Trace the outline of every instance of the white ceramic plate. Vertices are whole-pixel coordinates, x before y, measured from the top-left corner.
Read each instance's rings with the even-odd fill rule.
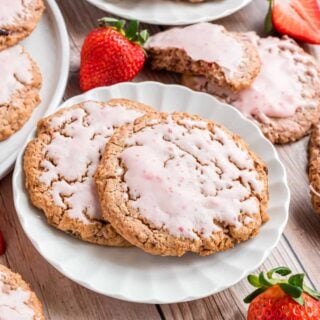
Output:
[[[33,33],[26,39],[21,44],[25,46],[33,58],[39,66],[42,74],[42,87],[40,93],[42,101],[40,105],[36,108],[29,120],[21,129],[9,138],[0,142],[0,179],[8,173],[15,161],[17,154],[31,130],[36,126],[37,120],[41,118],[45,113],[53,110],[61,102],[68,77],[69,67],[69,43],[65,23],[58,7],[54,0],[45,0],[46,10],[39,24]]]
[[[110,248],[89,244],[73,238],[49,226],[46,222],[42,213],[30,204],[24,185],[24,176],[22,166],[23,150],[18,157],[13,178],[14,200],[16,210],[23,228],[34,245],[43,257],[67,277],[84,286],[102,294],[125,300],[146,303],[170,303],[197,299],[216,293],[233,285],[258,267],[277,244],[287,221],[290,195],[286,180],[286,173],[272,144],[266,140],[256,125],[246,119],[235,109],[218,101],[210,95],[192,91],[184,87],[175,85],[166,85],[154,82],[143,82],[141,83],[125,83],[93,90],[79,96],[74,97],[64,103],[61,107],[69,106],[90,99],[101,101],[106,101],[112,98],[127,98],[149,104],[161,111],[184,111],[202,116],[216,121],[242,136],[267,164],[269,171],[270,200],[269,207],[270,221],[263,226],[259,235],[255,238],[239,245],[231,250],[206,257],[200,257],[194,254],[187,254],[181,258],[152,256],[136,248]],[[34,131],[28,140],[34,137]]]
[[[225,17],[239,10],[251,2],[253,0],[208,0],[202,3],[191,3],[182,1],[170,0],[86,0],[89,2],[103,10],[128,19],[136,19],[140,21],[152,24],[167,25],[182,25],[215,20]]]

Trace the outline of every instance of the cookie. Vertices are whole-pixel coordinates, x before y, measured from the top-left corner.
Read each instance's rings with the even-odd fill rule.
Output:
[[[1,52],[0,53],[0,68],[1,72],[0,77],[0,141],[8,138],[17,131],[24,125],[40,102],[39,91],[42,83],[40,71],[37,65],[32,59],[25,49],[22,46],[18,45]]]
[[[41,17],[45,7],[42,0],[1,0],[0,21],[0,51],[8,47],[12,46],[16,44],[20,41],[28,36],[34,29],[37,25]]]
[[[242,139],[214,122],[184,113],[175,113],[171,115],[160,113],[146,116],[138,119],[132,124],[121,127],[114,134],[107,145],[95,176],[103,216],[110,221],[119,234],[136,246],[151,254],[167,256],[180,256],[189,251],[205,255],[232,248],[235,244],[253,237],[258,233],[262,223],[268,219],[266,210],[268,198],[267,169],[261,160],[253,153]]]
[[[191,73],[197,75],[203,75],[213,80],[220,85],[227,86],[233,90],[237,91],[249,86],[260,71],[260,60],[257,51],[250,41],[241,37],[234,33],[229,32],[222,26],[209,23],[200,23],[182,28],[175,28],[164,31],[150,37],[144,46],[148,53],[150,64],[153,69],[164,69],[180,73]]]
[[[5,266],[0,265],[0,320],[44,320],[45,318],[43,314],[42,307],[40,302],[35,294],[30,288],[28,284],[23,280],[19,274],[13,272]]]
[[[309,145],[309,177],[311,197],[312,204],[315,212],[320,215],[320,125],[319,123],[314,126],[311,132],[310,140]]]
[[[128,244],[122,237],[118,235],[109,223],[101,218],[100,208],[93,177],[105,144],[112,135],[115,128],[132,121],[153,109],[144,105],[126,100],[112,100],[107,103],[101,103],[89,101],[67,108],[60,110],[46,118],[42,119],[38,124],[37,137],[28,144],[24,156],[24,168],[26,180],[26,186],[33,204],[43,210],[49,223],[57,228],[83,240],[94,243],[113,246],[127,246]]]
[[[221,98],[234,106],[258,124],[267,138],[273,143],[282,144],[298,140],[308,134],[312,125],[318,121],[320,114],[320,69],[315,59],[299,47],[297,43],[287,37],[281,39],[273,37],[261,38],[251,32],[243,35],[251,40],[258,50],[262,64],[260,73],[250,87],[237,93],[233,92],[226,87],[222,87],[203,77],[185,75],[182,79],[182,83],[193,89],[208,92]]]

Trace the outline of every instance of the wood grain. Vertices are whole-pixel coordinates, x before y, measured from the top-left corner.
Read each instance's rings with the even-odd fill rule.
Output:
[[[11,173],[0,182],[0,228],[3,232],[8,244],[7,253],[0,258],[0,262],[10,267],[21,274],[32,286],[43,303],[46,316],[48,320],[91,320],[120,319],[166,319],[189,320],[193,319],[238,320],[245,319],[246,311],[246,306],[242,301],[243,297],[252,290],[246,281],[242,281],[233,287],[218,294],[199,300],[191,302],[158,306],[154,305],[128,303],[103,296],[92,292],[72,282],[59,273],[39,255],[25,235],[19,223],[13,204],[12,196]],[[290,209],[290,217],[286,230],[278,246],[259,270],[265,270],[274,266],[283,265],[289,266],[292,270],[306,273],[308,281],[314,286],[320,288],[320,219],[314,213],[310,204],[308,183],[306,171],[307,161],[306,147],[308,142],[308,137],[296,143],[276,148],[286,168],[292,197]],[[71,47],[70,70],[69,80],[64,99],[71,97],[80,93],[78,82],[79,60],[80,49],[85,36],[96,24],[97,19],[107,14],[82,0],[57,0],[65,18],[69,33]],[[218,21],[231,30],[238,31],[256,30],[259,34],[263,35],[263,19],[267,9],[267,0],[255,0],[251,4],[234,15]],[[166,83],[179,83],[179,77],[170,73],[162,72],[156,73],[146,68],[134,81],[154,80]],[[313,54],[320,59],[320,52],[319,47],[307,47]],[[144,25],[154,34],[164,27]]]

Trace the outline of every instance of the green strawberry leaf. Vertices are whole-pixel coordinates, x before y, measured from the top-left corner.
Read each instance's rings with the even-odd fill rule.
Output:
[[[290,284],[294,286],[298,287],[303,290],[303,286],[304,276],[306,275],[302,274],[296,274],[289,277],[288,282]]]
[[[257,288],[261,287],[260,280],[259,282],[259,277],[255,275],[251,275],[253,274],[249,275],[248,275],[247,279],[250,284],[254,287],[258,287]]]
[[[262,271],[259,275],[259,281],[262,286],[270,287],[274,285],[276,283],[271,279],[267,279]]]
[[[250,294],[246,297],[245,297],[243,301],[246,303],[251,303],[251,301],[265,291],[268,288],[262,287],[261,287],[257,289]]]
[[[149,37],[149,33],[148,30],[144,30],[140,32],[138,38],[139,43],[142,45],[146,42]]]
[[[307,294],[320,301],[320,292],[310,288],[307,286],[303,285],[303,289],[305,293],[306,292]]]
[[[264,23],[264,29],[267,34],[269,34],[271,33],[273,29],[272,16],[272,10],[273,0],[268,0],[269,4],[269,7],[268,12],[265,18]]]
[[[297,298],[292,297],[292,299],[298,303],[299,305],[304,306],[305,304],[305,302],[303,298],[302,299],[302,295],[301,297]]]
[[[139,27],[139,22],[136,20],[131,20],[128,25],[128,27],[125,33],[126,37],[130,40],[135,41],[137,40],[138,31]]]
[[[279,285],[283,291],[289,295],[294,298],[298,298],[302,296],[303,290],[300,288],[287,283],[280,283]]]
[[[279,267],[271,269],[268,273],[267,271],[267,277],[271,280],[274,273],[278,274],[282,276],[286,276],[290,274],[291,274],[292,271],[289,268],[285,267],[281,266],[283,267]]]

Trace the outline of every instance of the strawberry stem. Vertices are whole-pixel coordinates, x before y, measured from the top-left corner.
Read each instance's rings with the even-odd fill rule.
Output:
[[[267,34],[271,34],[273,30],[272,16],[272,12],[273,0],[268,0],[269,4],[269,7],[268,12],[265,18],[264,23],[264,29]]]
[[[99,22],[99,26],[102,27],[113,27],[130,41],[139,44],[141,47],[146,42],[149,36],[149,34],[148,30],[143,30],[139,33],[139,21],[135,20],[131,20],[126,27],[126,23],[127,24],[125,20],[120,20],[113,18],[109,17],[105,17],[98,20]]]
[[[275,285],[279,285],[281,289],[300,305],[304,305],[304,300],[302,296],[303,291],[320,302],[320,292],[312,289],[304,285],[304,279],[305,275],[301,273],[292,275],[288,278],[273,278],[274,274],[281,275],[279,276],[286,277],[292,273],[290,269],[286,267],[279,267],[273,269],[266,273],[262,272],[258,275],[248,275],[247,279],[250,284],[257,289],[249,295],[243,300],[245,303],[249,303],[256,297],[265,291],[269,288]]]

